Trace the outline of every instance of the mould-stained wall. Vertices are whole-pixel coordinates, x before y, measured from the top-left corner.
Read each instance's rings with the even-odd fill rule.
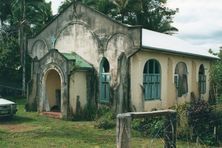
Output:
[[[33,58],[37,57],[37,59],[41,59],[46,53],[47,55],[48,49],[48,48],[46,44],[43,40],[39,40],[35,41],[35,42],[31,48],[31,50],[29,50],[29,55]]]
[[[109,59],[112,59],[115,54],[120,55],[120,52],[124,51],[128,55],[136,51],[140,46],[140,38],[141,36],[140,27],[132,27],[125,25],[119,23],[109,18],[105,15],[98,12],[82,4],[78,3],[75,8],[72,5],[68,8],[53,21],[41,32],[33,38],[28,40],[28,47],[29,53],[33,58],[36,56],[41,57],[48,52],[42,52],[45,48],[35,45],[37,41],[41,40],[48,49],[56,48],[61,52],[75,52],[79,55],[83,57],[88,62],[93,64],[98,73],[100,60],[104,56],[108,56]],[[116,53],[114,54],[109,51],[113,49],[115,48],[115,51],[110,51]]]
[[[76,71],[78,72],[73,73],[70,77],[70,86],[69,91],[70,103],[70,107],[73,114],[75,114],[77,108],[76,108],[78,103],[77,103],[79,100],[79,104],[82,110],[84,108],[87,102],[87,85],[86,72]]]

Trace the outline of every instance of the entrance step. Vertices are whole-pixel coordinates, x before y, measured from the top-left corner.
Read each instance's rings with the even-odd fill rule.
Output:
[[[61,119],[61,112],[42,112],[41,115],[44,115],[48,117],[57,119]]]

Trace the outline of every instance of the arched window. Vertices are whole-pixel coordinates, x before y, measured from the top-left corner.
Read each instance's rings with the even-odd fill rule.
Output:
[[[188,72],[187,71],[187,67],[185,63],[181,62],[180,62],[176,65],[175,72],[175,81],[176,85],[175,83],[178,93],[178,97],[181,97],[182,95],[187,93],[188,91],[188,87],[187,76]]]
[[[156,60],[152,59],[147,61],[144,67],[143,73],[143,77],[144,95],[144,99],[147,100],[160,99],[160,95],[161,91],[160,86],[161,85],[160,82],[161,76],[160,72],[161,70],[159,62]]]
[[[199,90],[200,94],[205,94],[206,90],[206,79],[205,70],[203,64],[201,64],[199,68]]]
[[[109,103],[110,99],[110,66],[108,60],[105,58],[103,58],[100,64],[100,73],[99,77],[100,85],[100,102],[105,103]]]

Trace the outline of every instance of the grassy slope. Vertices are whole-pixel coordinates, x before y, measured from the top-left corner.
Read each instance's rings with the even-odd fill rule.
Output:
[[[11,119],[0,119],[0,147],[29,147],[33,148],[38,147],[44,148],[51,147],[67,147],[82,148],[95,147],[93,148],[115,147],[115,129],[109,130],[103,130],[94,128],[94,122],[81,122],[65,121],[61,120],[53,119],[43,116],[41,116],[37,113],[24,112],[24,98],[16,101],[19,109],[15,117]],[[132,139],[132,147],[163,147],[163,140],[147,139],[136,136],[135,135]],[[188,147],[187,143],[178,142],[178,147]],[[192,147],[197,145],[189,145]]]

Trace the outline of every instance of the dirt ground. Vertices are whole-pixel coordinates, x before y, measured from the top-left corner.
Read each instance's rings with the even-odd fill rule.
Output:
[[[5,130],[11,132],[25,132],[34,130],[40,128],[37,126],[30,125],[16,124],[9,124],[5,125],[0,125],[0,129],[3,130]]]

